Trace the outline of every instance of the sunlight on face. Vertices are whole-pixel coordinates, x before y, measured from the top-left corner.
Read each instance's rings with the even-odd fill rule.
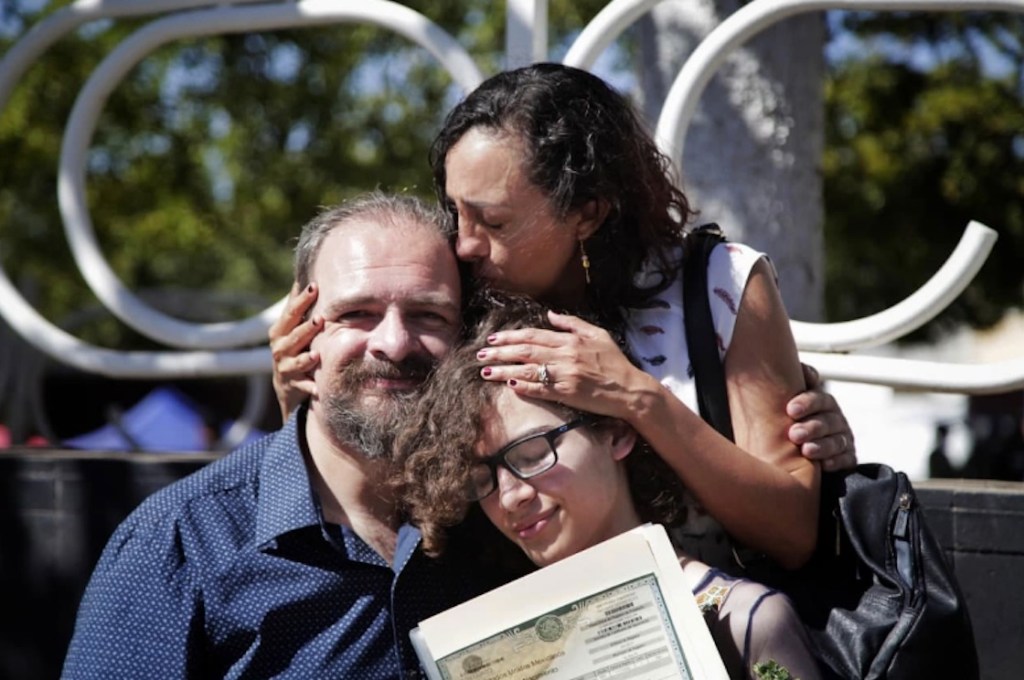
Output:
[[[322,356],[314,375],[320,397],[312,402],[313,411],[337,439],[375,456],[390,454],[389,437],[401,424],[402,404],[410,402],[437,360],[447,353],[456,338],[460,324],[460,284],[456,263],[444,239],[429,226],[383,227],[377,220],[344,224],[327,236],[314,263],[313,274],[321,289],[314,312],[324,317],[324,330],[313,339],[312,348]]]
[[[504,467],[498,467],[498,489],[480,502],[485,514],[502,533],[520,547],[535,564],[545,566],[632,528],[640,523],[632,502],[623,462],[636,438],[615,437],[610,430],[600,426],[587,426],[567,432],[555,442],[559,461],[552,469],[528,480],[520,480]],[[542,402],[522,398],[506,387],[498,396],[478,448],[481,457],[488,456],[511,442],[530,434],[545,432],[564,424],[568,420],[564,414]]]
[[[558,217],[544,191],[530,182],[524,171],[525,153],[519,140],[511,135],[474,128],[467,132],[451,149],[446,159],[446,191],[458,215],[458,237],[456,247],[458,257],[472,264],[474,275],[493,286],[512,292],[526,294],[539,299],[566,301],[571,305],[582,301],[585,281],[578,256],[578,240],[581,235],[579,216],[574,212],[563,218]]]

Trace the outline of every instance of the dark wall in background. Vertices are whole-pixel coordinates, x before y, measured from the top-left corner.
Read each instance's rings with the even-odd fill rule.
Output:
[[[974,629],[982,680],[1008,680],[1021,678],[1024,665],[1024,483],[975,480],[929,480],[915,483],[917,494],[927,514],[929,524],[953,565],[966,598]]]
[[[9,680],[41,680],[57,678],[72,631],[79,600],[93,567],[114,528],[145,497],[174,480],[190,473],[215,458],[208,454],[104,454],[28,451],[0,451],[0,603],[0,677]]]

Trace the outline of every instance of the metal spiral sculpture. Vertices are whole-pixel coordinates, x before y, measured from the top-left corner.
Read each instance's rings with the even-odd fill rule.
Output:
[[[0,266],[0,313],[18,334],[51,357],[85,371],[117,378],[173,378],[264,374],[271,369],[270,349],[239,349],[266,341],[266,330],[280,312],[283,301],[246,320],[209,324],[187,322],[160,312],[123,286],[100,250],[85,202],[85,161],[91,138],[107,96],[134,65],[163,44],[188,37],[345,23],[370,23],[395,32],[427,49],[467,93],[484,79],[476,65],[452,36],[418,12],[388,0],[364,0],[357,5],[330,0],[295,0],[273,3],[239,0],[227,3],[208,0],[79,0],[35,25],[0,61],[0,112],[5,107],[17,82],[35,59],[61,38],[84,23],[99,19],[157,15],[155,19],[132,34],[100,63],[80,92],[66,126],[59,165],[58,200],[66,234],[77,266],[100,301],[125,324],[172,349],[165,351],[120,351],[92,346],[46,320],[21,296]],[[972,281],[994,245],[996,232],[973,221],[946,262],[918,291],[894,306],[864,318],[833,324],[793,322],[794,334],[803,360],[816,366],[824,377],[931,391],[973,393],[1001,392],[1024,387],[1024,359],[969,365],[840,354],[880,345],[906,335],[940,313]],[[669,92],[655,131],[660,145],[677,166],[681,161],[685,134],[705,86],[728,53],[771,24],[800,13],[833,9],[892,11],[996,10],[1024,13],[1024,0],[753,0],[728,17],[703,40],[682,67]],[[600,53],[634,22],[661,0],[613,0],[586,26],[564,58],[565,63],[590,69]],[[506,58],[510,67],[545,59],[547,24],[544,0],[507,0]]]

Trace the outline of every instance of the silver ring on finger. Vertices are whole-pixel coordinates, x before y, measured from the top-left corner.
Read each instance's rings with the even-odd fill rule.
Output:
[[[549,370],[546,364],[541,364],[538,370],[538,374],[539,382],[543,385],[547,386],[551,384],[552,380]]]

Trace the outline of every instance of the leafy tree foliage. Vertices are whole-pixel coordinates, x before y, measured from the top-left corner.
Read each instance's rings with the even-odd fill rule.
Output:
[[[899,15],[851,14],[844,17],[842,31],[852,31],[861,41],[858,51],[834,63],[826,91],[826,151],[824,162],[827,252],[827,308],[831,320],[843,320],[875,312],[902,299],[922,285],[952,251],[969,219],[976,219],[1000,231],[997,246],[974,283],[950,309],[924,330],[931,337],[964,322],[983,327],[997,322],[1007,308],[1024,304],[1024,139],[1024,21],[1001,14],[925,14]]]
[[[291,278],[291,249],[300,226],[321,207],[373,187],[433,197],[425,152],[443,117],[461,93],[429,52],[385,29],[359,24],[212,37],[166,45],[135,66],[109,97],[90,147],[87,179],[88,201],[97,236],[115,272],[131,290],[178,288],[255,293],[266,303],[287,292]],[[43,313],[58,322],[78,308],[96,304],[70,256],[56,202],[56,178],[62,133],[76,96],[98,63],[147,19],[94,22],[58,43],[24,76],[0,118],[0,256],[10,277],[26,287]],[[497,71],[504,48],[505,4],[471,0],[455,3],[405,2],[455,35],[486,73]],[[0,18],[0,51],[5,51],[24,31],[67,2],[3,3]],[[551,37],[556,44],[591,18],[604,3],[590,0],[552,6]],[[90,340],[113,346],[134,346],[146,343],[109,319],[79,331]],[[234,316],[256,311],[250,296]],[[194,309],[197,318],[216,316],[212,309]]]
[[[320,207],[373,187],[432,196],[425,152],[442,117],[461,93],[425,50],[385,30],[360,24],[216,37],[167,45],[136,66],[110,96],[91,144],[87,179],[89,207],[98,238],[115,271],[131,290],[178,288],[246,292],[236,317],[286,292],[290,278],[290,249],[299,227]],[[899,300],[922,284],[950,251],[970,218],[1000,229],[1000,243],[978,280],[933,330],[965,320],[981,326],[995,322],[1005,307],[1021,305],[1023,292],[1019,263],[1024,255],[1024,87],[1021,22],[1000,14],[932,15],[845,14],[835,40],[852,33],[866,45],[833,62],[827,89],[827,148],[824,160],[829,317],[835,321],[874,312]],[[91,23],[55,45],[26,73],[0,117],[0,255],[5,269],[48,317],[57,321],[95,302],[71,258],[56,204],[56,176],[62,133],[76,96],[102,58],[147,19]],[[407,3],[455,35],[488,74],[500,68],[504,42],[505,4],[474,0],[446,3],[411,0]],[[14,2],[0,1],[0,50],[6,50],[24,31],[67,2]],[[602,0],[550,4],[552,54],[606,3]],[[145,343],[109,319],[79,331],[96,343],[125,347]],[[213,318],[215,310],[192,309],[197,318]]]

